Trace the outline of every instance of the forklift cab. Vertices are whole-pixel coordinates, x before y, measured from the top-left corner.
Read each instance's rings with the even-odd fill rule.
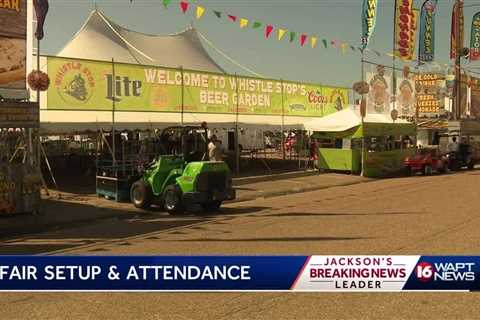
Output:
[[[161,155],[174,155],[182,158],[185,162],[204,161],[208,161],[208,133],[206,127],[196,126],[172,126],[163,130],[160,137],[160,141],[162,153]]]

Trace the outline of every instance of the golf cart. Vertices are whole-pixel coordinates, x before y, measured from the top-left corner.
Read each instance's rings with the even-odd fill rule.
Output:
[[[142,173],[142,177],[131,186],[130,194],[131,200],[137,208],[148,208],[154,203],[163,206],[168,213],[182,213],[189,205],[198,204],[207,212],[213,212],[218,210],[223,201],[235,199],[235,191],[232,187],[231,173],[226,163],[222,161],[208,161],[208,134],[205,126],[174,126],[163,130],[160,137],[162,153],[152,162],[146,166]]]

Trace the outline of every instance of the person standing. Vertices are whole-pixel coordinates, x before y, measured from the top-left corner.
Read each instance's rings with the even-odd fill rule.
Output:
[[[452,137],[452,142],[448,144],[448,152],[458,152],[459,150],[459,146],[457,142],[457,138],[455,137],[456,136]]]
[[[217,139],[216,147],[215,152],[215,161],[223,161],[224,148],[222,142],[222,141]]]
[[[212,135],[211,140],[210,138],[210,143],[208,144],[208,148],[209,160],[212,161],[216,161],[215,157],[217,146],[217,139],[216,135]]]

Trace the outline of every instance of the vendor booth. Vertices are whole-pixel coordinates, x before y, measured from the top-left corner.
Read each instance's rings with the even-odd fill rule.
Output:
[[[389,115],[381,114],[368,114],[362,123],[361,115],[352,108],[348,108],[334,114],[305,123],[305,129],[313,133],[311,137],[317,141],[319,155],[318,160],[319,170],[343,171],[355,173],[360,173],[362,169],[362,144],[364,140],[364,156],[365,162],[364,175],[370,177],[382,177],[394,174],[402,169],[404,159],[415,152],[414,142],[416,131],[415,125],[404,120],[393,121]]]

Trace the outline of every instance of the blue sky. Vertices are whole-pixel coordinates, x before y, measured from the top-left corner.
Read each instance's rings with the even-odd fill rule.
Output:
[[[360,78],[360,55],[349,52],[345,55],[333,48],[325,49],[320,39],[339,39],[355,45],[360,44],[361,30],[361,12],[362,0],[200,0],[188,2],[204,6],[207,10],[202,20],[196,20],[192,9],[185,15],[181,12],[178,1],[172,0],[169,9],[164,9],[161,0],[123,0],[96,0],[97,8],[119,24],[136,31],[154,34],[167,34],[182,31],[193,21],[194,25],[212,42],[236,61],[269,78],[287,79],[331,85],[349,86]],[[50,0],[50,10],[47,18],[45,39],[42,44],[42,53],[55,54],[61,49],[81,26],[95,5],[94,0]],[[392,52],[394,0],[379,0],[377,24],[369,48],[382,52]],[[449,63],[449,47],[451,12],[454,0],[439,0],[436,24],[436,62],[443,64]],[[302,48],[297,41],[293,43],[288,43],[288,33],[281,42],[276,39],[276,28],[283,28],[300,33],[319,36],[318,46],[313,49],[306,45]],[[226,18],[226,13],[272,25],[275,29],[269,39],[265,39],[264,30],[243,29]],[[480,1],[466,0],[464,5],[479,4],[478,7],[465,8],[465,45],[469,45],[471,20],[474,14],[480,10]],[[246,74],[246,72],[233,65],[205,45],[206,49],[228,72]],[[391,66],[391,58],[385,57],[379,58],[374,54],[369,54],[369,60]],[[223,12],[225,17],[217,19],[212,10]],[[480,63],[469,64],[469,68],[480,70]],[[415,6],[419,9],[424,0],[414,0]]]

